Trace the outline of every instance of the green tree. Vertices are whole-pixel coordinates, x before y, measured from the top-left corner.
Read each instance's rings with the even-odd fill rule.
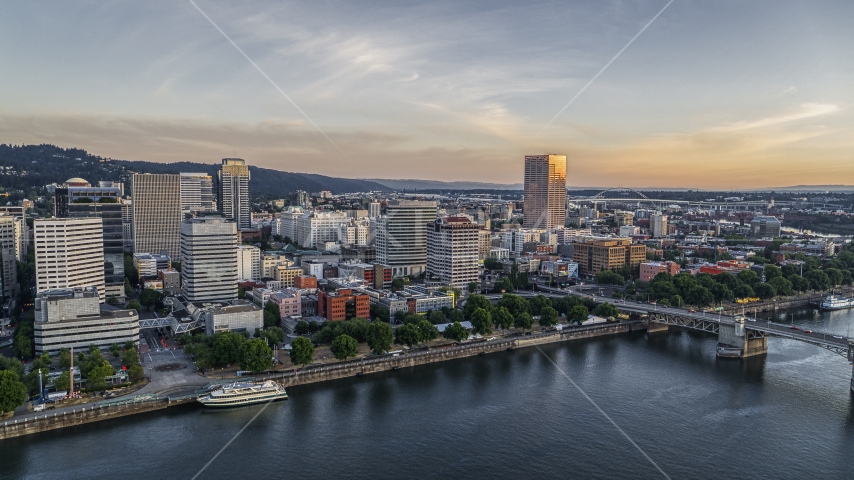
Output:
[[[101,358],[101,360],[88,367],[88,371],[86,377],[86,388],[100,388],[106,386],[106,382],[105,377],[110,376],[115,374],[115,370],[106,359]]]
[[[468,285],[468,291],[471,295],[471,293],[476,293],[480,291],[480,286],[479,282],[470,282]]]
[[[558,312],[550,306],[542,309],[540,315],[539,324],[543,327],[547,328],[552,326],[558,323],[559,319]]]
[[[768,283],[760,283],[755,286],[754,291],[757,296],[762,299],[770,299],[776,296],[777,293],[775,288]]]
[[[697,306],[702,308],[712,304],[715,300],[715,296],[710,290],[700,285],[696,285],[689,290],[684,300],[688,304]]]
[[[766,264],[763,270],[766,282],[768,282],[771,280],[782,276],[782,270],[778,266],[770,264]]]
[[[71,354],[69,348],[61,348],[58,355],[58,365],[60,369],[66,369],[70,368],[71,362]]]
[[[479,308],[472,313],[470,320],[473,327],[473,333],[483,335],[491,333],[490,327],[492,326],[492,320],[490,312],[487,309]]]
[[[245,299],[245,289],[238,287],[238,294],[237,292],[238,299]]]
[[[137,351],[133,348],[124,351],[122,355],[122,364],[129,368],[134,365],[139,365],[139,357]]]
[[[438,330],[432,322],[426,320],[422,320],[417,324],[420,331],[421,339],[421,343],[426,343],[437,338],[439,334]]]
[[[127,297],[131,297],[133,293],[133,289],[132,289],[130,281],[126,277],[124,283],[124,288],[125,294]]]
[[[612,271],[608,270],[603,270],[596,273],[595,278],[595,282],[598,284],[618,285],[622,285],[625,283],[625,279],[620,275]]]
[[[15,372],[8,370],[0,371],[0,413],[12,412],[26,400],[26,387],[20,380],[18,376]]]
[[[529,312],[528,301],[518,295],[508,294],[504,294],[497,304],[499,308],[506,308],[514,317],[523,312]],[[486,308],[491,310],[491,303]]]
[[[132,382],[137,382],[143,379],[145,375],[143,367],[138,364],[132,366],[128,368],[127,373],[129,377]]]
[[[552,306],[551,302],[548,298],[543,295],[539,295],[534,297],[528,301],[528,310],[532,315],[536,316],[540,315],[543,309],[548,307],[551,308]]]
[[[810,282],[806,279],[797,274],[794,274],[788,277],[788,279],[791,283],[794,290],[798,292],[805,292],[810,289]]]
[[[515,317],[514,322],[514,327],[517,328],[522,329],[523,331],[531,328],[533,324],[533,317],[527,312],[523,312]]]
[[[754,297],[754,291],[749,285],[742,283],[737,286],[732,292],[736,298],[750,298]]]
[[[388,308],[378,304],[374,304],[370,306],[370,315],[372,319],[377,320],[377,319],[387,323],[390,321],[390,316]]]
[[[216,365],[227,365],[237,363],[240,357],[240,348],[244,340],[243,336],[233,332],[228,331],[215,333],[212,349],[212,359]]]
[[[119,305],[120,303],[118,299],[115,295],[111,295],[107,297],[106,302],[108,305],[115,306]]]
[[[149,309],[153,308],[161,299],[162,295],[161,293],[149,288],[144,288],[141,293],[139,299],[139,303],[143,306]]]
[[[569,322],[575,323],[580,325],[581,324],[588,319],[589,312],[586,306],[582,305],[576,305],[571,308],[567,314],[567,318]]]
[[[109,348],[110,352],[112,353],[115,358],[119,358],[121,355],[121,348],[117,343],[113,343]]]
[[[264,328],[268,328],[274,326],[278,326],[281,321],[281,314],[279,306],[275,302],[267,301],[264,307],[264,311],[263,315],[264,321]]]
[[[291,344],[291,348],[289,355],[292,363],[298,366],[311,364],[313,361],[314,347],[311,341],[305,337],[298,337],[293,340]]]
[[[15,355],[21,358],[27,359],[32,357],[33,344],[31,338],[24,335],[20,335],[15,337],[14,344],[14,349]]]
[[[843,278],[843,274],[839,269],[835,268],[827,268],[823,271],[829,279],[831,288],[842,284]]]
[[[404,288],[405,284],[402,278],[396,278],[392,280],[391,288],[392,292],[396,292],[401,290]]]
[[[459,322],[455,322],[452,324],[447,326],[443,334],[444,338],[457,342],[461,342],[467,338],[468,338],[468,333],[465,327],[463,327]]]
[[[609,303],[600,303],[593,311],[593,315],[605,318],[615,318],[618,316],[618,312],[617,308],[613,305]]]
[[[804,275],[804,278],[809,281],[811,288],[815,290],[826,290],[830,289],[831,285],[831,281],[827,274],[819,270],[811,270]]]
[[[351,357],[355,357],[358,351],[358,342],[352,337],[346,334],[343,334],[336,337],[332,342],[330,348],[331,351],[335,357],[340,360],[345,360]]]
[[[429,322],[435,325],[438,324],[446,323],[447,320],[444,314],[439,310],[435,310],[430,312],[427,316]]]
[[[286,335],[283,329],[279,327],[274,326],[269,328],[265,332],[265,336],[269,339],[271,343],[275,345],[280,344],[285,340]]]
[[[494,290],[498,292],[502,292],[511,293],[514,291],[514,284],[508,277],[504,277],[495,282],[494,286]]]
[[[394,334],[392,327],[388,323],[381,321],[375,321],[370,324],[366,333],[368,346],[375,355],[380,355],[386,352],[390,349]]]
[[[68,391],[70,388],[70,374],[69,370],[64,370],[66,371],[61,372],[59,376],[54,380],[54,387],[56,391]]]
[[[294,330],[297,335],[306,335],[310,333],[309,327],[309,323],[303,320],[301,320],[297,322]]]
[[[129,310],[136,310],[138,314],[142,312],[142,307],[139,302],[135,300],[130,300],[132,301],[129,301],[126,308]]]
[[[421,342],[421,332],[417,325],[413,323],[409,323],[401,326],[394,330],[394,334],[396,343],[405,345],[411,348],[411,347]]]
[[[742,282],[752,287],[759,283],[761,279],[758,274],[752,270],[743,270],[737,274],[737,279]]]
[[[463,313],[465,318],[470,318],[474,311],[480,308],[488,310],[492,310],[492,305],[490,301],[484,296],[480,295],[470,295],[466,301],[465,305],[463,309]]]
[[[505,330],[509,328],[513,325],[514,317],[507,308],[502,306],[497,309],[493,317],[493,321],[496,327],[500,329]]]
[[[794,295],[793,283],[786,279],[781,276],[777,276],[766,282],[773,287],[776,291],[778,295],[787,296]]]
[[[269,370],[273,364],[272,357],[273,353],[271,349],[263,339],[251,339],[242,343],[240,350],[240,358],[239,365],[242,370],[247,370],[255,374]]]

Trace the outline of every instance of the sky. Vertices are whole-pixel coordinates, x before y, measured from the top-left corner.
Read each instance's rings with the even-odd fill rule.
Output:
[[[218,163],[221,157],[240,156],[250,164],[282,170],[344,177],[521,183],[524,155],[552,153],[567,155],[567,185],[585,187],[743,189],[806,184],[854,184],[854,28],[854,2],[844,1],[674,0],[629,46],[625,46],[668,4],[668,0],[611,0],[542,2],[388,1],[264,1],[177,0],[137,2],[67,1],[14,2],[4,5],[0,25],[0,144],[50,143],[116,159]]]

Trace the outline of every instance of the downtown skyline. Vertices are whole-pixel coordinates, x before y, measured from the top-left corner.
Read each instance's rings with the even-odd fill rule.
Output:
[[[46,4],[13,6],[0,22],[3,70],[0,74],[0,141],[7,143],[47,143],[84,148],[98,155],[129,160],[213,162],[235,154],[260,167],[354,178],[405,178],[520,183],[523,155],[554,153],[568,156],[567,185],[731,189],[813,184],[851,184],[851,115],[852,35],[843,22],[854,13],[847,3],[706,3],[676,0],[547,128],[542,128],[669,2],[651,1],[535,5],[427,3],[404,7],[380,2],[358,9],[342,4],[259,4],[235,6],[209,1],[146,5]],[[287,100],[203,15],[202,10],[292,101]]]

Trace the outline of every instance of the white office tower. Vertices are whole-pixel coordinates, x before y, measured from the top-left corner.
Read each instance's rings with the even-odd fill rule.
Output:
[[[133,217],[134,253],[148,253],[166,250],[170,258],[179,258],[180,248],[180,236],[182,215],[181,208],[181,180],[179,175],[167,174],[134,174],[132,178],[132,201]]]
[[[368,218],[363,218],[361,219],[351,219],[349,224],[339,226],[338,239],[342,244],[350,246],[363,246],[367,245],[370,229]]]
[[[296,237],[296,228],[298,219],[304,215],[305,215],[305,210],[300,206],[290,206],[280,214],[279,222],[277,225],[277,234],[284,238],[287,237],[293,241]]]
[[[189,302],[219,301],[231,301],[237,298],[237,231],[236,224],[221,217],[205,216],[187,220],[181,224],[181,263],[182,293]]]
[[[236,223],[238,229],[247,229],[251,227],[251,213],[249,190],[250,175],[249,168],[243,159],[235,158],[224,158],[218,174],[218,206],[227,219]]]
[[[427,224],[427,278],[441,281],[453,287],[465,289],[470,282],[477,282],[479,273],[478,263],[479,251],[479,226],[467,218],[459,216],[450,216],[436,219],[435,221]]]
[[[19,224],[24,221],[13,216],[5,214],[0,214],[0,264],[3,264],[0,268],[0,295],[3,299],[3,301],[16,298],[20,288],[17,276],[18,257],[17,254],[19,239],[16,234],[20,229]]]
[[[339,227],[349,225],[350,219],[345,212],[312,212],[299,217],[296,222],[296,228],[295,237],[291,238],[304,248],[316,248],[323,245],[327,242],[334,242],[338,240],[339,236]]]
[[[371,202],[368,206],[368,217],[372,218],[376,218],[380,216],[381,214],[381,204],[378,202]]]
[[[429,201],[417,201],[402,200],[389,202],[386,215],[379,218],[377,224],[376,246],[378,263],[389,266],[394,277],[423,274],[426,270],[427,247],[426,242],[426,224],[435,221],[437,214],[437,203]]]
[[[667,216],[660,213],[657,213],[650,216],[650,228],[652,237],[657,238],[663,237],[667,236],[668,225],[667,220]]]
[[[213,189],[213,184],[212,177],[205,173],[188,173],[180,172],[181,182],[181,208],[184,213],[191,213],[216,211],[216,201]]]
[[[237,247],[238,280],[251,280],[256,281],[261,279],[261,249],[255,246],[241,245]]]
[[[86,218],[68,218],[38,219],[34,221],[35,264],[36,274],[36,293],[49,290],[79,287],[96,287],[98,292],[99,300],[102,304],[105,299],[103,228],[101,217],[90,217]]]

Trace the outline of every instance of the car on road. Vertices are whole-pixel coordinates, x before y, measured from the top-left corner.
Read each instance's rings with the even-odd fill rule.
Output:
[[[796,326],[790,326],[790,329],[795,330],[800,330],[800,328]]]
[[[694,309],[690,309],[689,312],[692,313],[696,313],[696,310]]]
[[[843,337],[841,336],[835,336],[834,334],[833,338],[838,339],[843,339]]]
[[[805,328],[804,333],[808,333],[809,334],[813,333],[812,330],[808,329],[806,329]]]

